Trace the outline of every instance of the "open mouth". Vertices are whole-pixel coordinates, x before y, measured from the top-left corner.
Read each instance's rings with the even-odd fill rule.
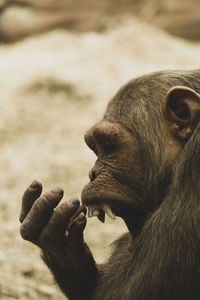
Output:
[[[87,207],[88,211],[88,218],[97,217],[103,224],[105,221],[105,214],[114,221],[117,215],[118,216],[123,218],[124,211],[130,210],[132,204],[131,197],[124,188],[124,186],[118,182],[107,176],[106,178],[100,175],[96,179],[86,184],[82,191],[81,200],[82,198],[82,204]]]
[[[120,207],[122,206],[122,202],[119,196],[113,193],[112,192],[109,188],[109,187],[102,186],[98,186],[93,182],[89,182],[84,188],[82,192],[82,204],[87,207],[88,211],[88,216],[89,218],[93,217],[97,217],[103,224],[105,221],[105,215],[106,215],[113,220],[115,220],[118,215]]]
[[[87,207],[88,211],[88,218],[97,217],[101,223],[105,223],[105,215],[106,215],[113,220],[115,220],[116,216],[122,218],[127,226],[129,231],[133,234],[137,234],[141,229],[146,219],[146,211],[135,206],[134,201],[133,203],[132,198],[137,199],[137,198],[132,197],[123,191],[123,187],[119,183],[115,185],[113,190],[113,183],[110,185],[106,185],[106,182],[97,185],[94,181],[88,183],[83,189],[81,199],[82,197],[82,204]]]
[[[93,217],[97,217],[103,224],[105,221],[105,215],[106,215],[113,220],[115,220],[117,216],[121,216],[121,210],[130,206],[128,204],[124,199],[123,196],[118,193],[114,193],[108,188],[97,186],[92,182],[93,183],[89,182],[84,188],[82,192],[82,204],[87,207],[88,211],[88,216],[89,218]]]

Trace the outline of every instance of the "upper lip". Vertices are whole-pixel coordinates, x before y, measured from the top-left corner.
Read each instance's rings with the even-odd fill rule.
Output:
[[[82,198],[82,204],[88,207],[93,207],[94,211],[96,207],[96,209],[105,211],[105,209],[104,209],[105,207],[108,213],[107,207],[109,207],[114,214],[117,215],[120,210],[128,207],[132,207],[131,203],[126,201],[123,201],[123,199],[115,197],[111,197],[110,195],[106,194],[103,196],[98,195],[98,193],[96,194],[91,195],[90,193],[87,193],[87,184],[85,188],[86,190],[86,194],[83,189]],[[90,184],[89,182],[88,185]]]

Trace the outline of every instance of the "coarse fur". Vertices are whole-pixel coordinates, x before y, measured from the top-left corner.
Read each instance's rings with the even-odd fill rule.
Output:
[[[32,242],[41,248],[43,258],[64,294],[71,300],[188,300],[200,299],[200,182],[199,162],[200,161],[200,70],[188,71],[164,71],[148,74],[131,81],[121,88],[109,104],[102,121],[98,123],[86,133],[85,140],[88,145],[97,155],[97,160],[89,176],[91,181],[83,188],[82,201],[88,208],[100,214],[103,221],[103,208],[106,203],[117,216],[124,219],[129,232],[115,242],[112,255],[106,263],[98,266],[83,239],[83,233],[86,223],[86,217],[82,212],[69,227],[70,219],[79,207],[78,200],[72,200],[57,207],[63,193],[60,189],[41,195],[41,183],[35,182],[28,188],[23,197],[21,218],[21,234],[23,238]]]
[[[144,226],[139,236],[133,241],[128,234],[125,235],[116,242],[114,251],[110,259],[103,267],[104,271],[98,285],[93,299],[98,300],[103,299],[107,300],[111,299],[136,300],[156,300],[160,299],[167,300],[181,300],[200,299],[200,235],[199,231],[200,225],[200,173],[199,168],[200,164],[200,127],[198,127],[189,142],[185,147],[175,168],[172,185],[168,194],[159,208],[153,213]]]

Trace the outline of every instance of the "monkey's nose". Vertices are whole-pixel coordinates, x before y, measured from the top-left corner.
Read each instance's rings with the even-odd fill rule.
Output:
[[[102,148],[103,147],[108,147],[108,148],[113,146],[116,145],[119,140],[120,129],[118,124],[107,121],[100,121],[102,122],[98,123],[87,132],[85,136],[85,140],[88,146],[94,151],[95,145],[98,151],[98,147]]]

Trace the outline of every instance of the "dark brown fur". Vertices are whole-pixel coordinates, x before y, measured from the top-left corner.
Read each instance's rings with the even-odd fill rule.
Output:
[[[23,199],[21,221],[21,236],[37,245],[43,250],[43,258],[50,269],[62,291],[72,300],[167,300],[195,300],[200,299],[200,187],[200,127],[200,70],[194,71],[166,71],[149,74],[131,81],[122,88],[110,102],[102,121],[89,130],[85,137],[86,143],[97,154],[98,159],[90,173],[90,182],[82,191],[82,201],[85,206],[96,205],[101,207],[108,203],[115,213],[124,219],[129,231],[115,243],[113,252],[107,263],[98,267],[82,237],[86,222],[85,214],[81,213],[73,222],[69,230],[69,236],[63,236],[70,219],[80,206],[76,200],[66,203],[52,211],[62,198],[60,189],[53,193],[46,193],[41,198],[41,185],[37,182],[27,189]],[[41,201],[43,197],[49,201]]]

